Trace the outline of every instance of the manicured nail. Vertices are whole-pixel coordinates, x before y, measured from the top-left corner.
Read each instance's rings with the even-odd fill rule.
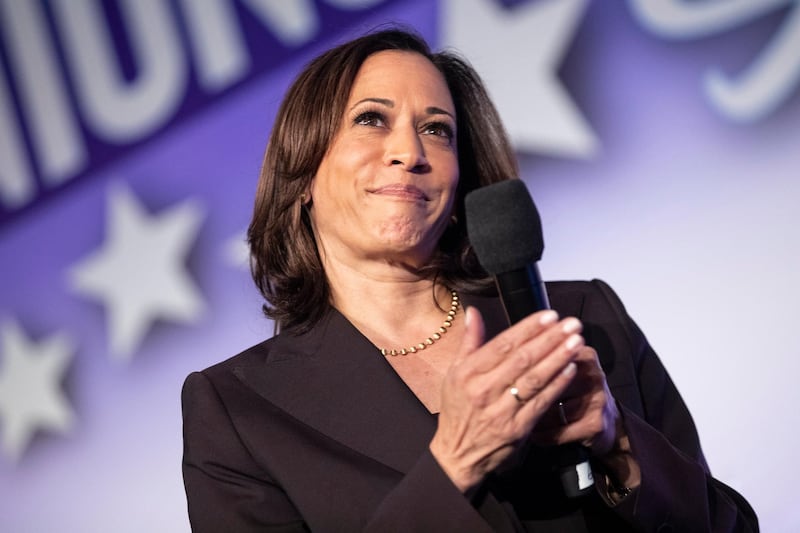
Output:
[[[581,328],[581,322],[577,319],[573,317],[568,317],[570,318],[565,319],[562,326],[565,333],[573,333],[579,331]]]
[[[562,375],[566,377],[573,376],[571,375],[575,374],[576,369],[576,365],[574,362],[570,362],[562,371]]]
[[[472,308],[471,306],[466,308],[465,313],[465,327],[469,327],[473,319],[472,317],[473,313]]]
[[[548,310],[543,312],[540,316],[539,322],[542,325],[552,324],[558,320],[558,315],[556,311]]]
[[[582,341],[582,337],[577,334],[571,334],[565,342],[564,344],[567,350],[572,350],[578,346]]]

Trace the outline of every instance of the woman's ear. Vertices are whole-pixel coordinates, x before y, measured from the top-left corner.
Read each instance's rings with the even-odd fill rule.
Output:
[[[301,205],[305,207],[310,207],[312,203],[311,186],[310,184],[300,195],[298,198]]]
[[[315,179],[313,177],[304,187],[299,197],[299,200],[302,206],[307,207],[311,207],[313,201],[313,197],[312,193],[314,188]]]

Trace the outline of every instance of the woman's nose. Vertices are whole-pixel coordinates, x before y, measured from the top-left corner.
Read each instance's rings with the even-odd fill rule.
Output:
[[[401,165],[406,171],[421,172],[426,170],[430,167],[425,154],[424,147],[418,133],[414,128],[395,128],[387,138],[387,147],[385,157],[385,161],[387,165]]]

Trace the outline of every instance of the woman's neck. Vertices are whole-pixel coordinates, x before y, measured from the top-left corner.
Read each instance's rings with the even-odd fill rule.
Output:
[[[325,269],[331,289],[332,304],[378,347],[400,348],[421,342],[441,326],[446,312],[450,308],[451,296],[448,288],[420,275],[413,269],[400,264],[369,262],[354,264],[328,260],[325,264]]]
[[[322,260],[330,284],[333,305],[368,339],[376,346],[375,357],[384,357],[423,405],[432,413],[439,412],[441,383],[458,350],[463,329],[463,311],[459,310],[446,329],[448,335],[439,333],[453,300],[448,288],[420,275],[407,266],[369,262],[358,264]],[[438,333],[440,338],[420,351],[404,356],[381,355],[380,349],[399,351],[421,343]]]

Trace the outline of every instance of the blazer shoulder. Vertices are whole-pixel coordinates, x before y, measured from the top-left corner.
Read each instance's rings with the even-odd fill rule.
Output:
[[[612,288],[605,281],[598,279],[590,280],[550,281],[545,283],[546,289],[552,308],[556,310],[562,315],[572,315],[580,318],[609,317],[609,310],[615,318],[620,319],[626,315],[623,304]]]
[[[231,386],[238,387],[241,381],[248,381],[245,376],[261,375],[285,372],[287,368],[301,367],[305,364],[317,359],[321,349],[320,345],[324,343],[325,335],[329,328],[327,321],[323,321],[307,332],[298,335],[282,332],[248,348],[235,355],[192,374],[201,374],[207,379],[218,386]]]
[[[213,380],[221,375],[230,375],[233,369],[244,366],[250,366],[268,360],[276,341],[276,337],[272,337],[242,351],[237,354],[203,369],[198,372]]]
[[[610,294],[616,296],[612,288],[605,281],[595,278],[590,280],[554,280],[545,282],[546,290],[551,297],[559,297],[564,295],[577,293],[587,296],[602,297],[606,297]]]

